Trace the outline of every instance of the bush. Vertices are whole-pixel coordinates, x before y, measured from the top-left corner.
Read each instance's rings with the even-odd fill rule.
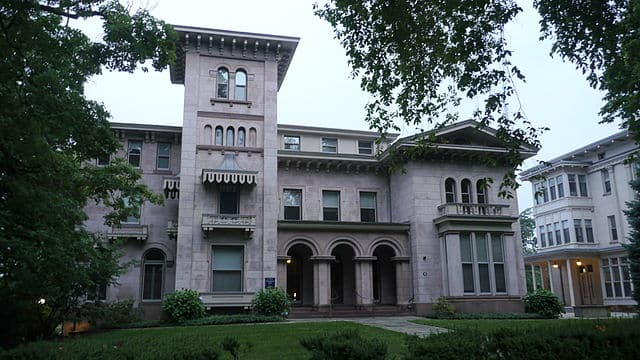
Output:
[[[311,338],[306,338],[299,340],[302,346],[311,352],[311,360],[331,360],[335,359],[348,360],[382,360],[386,358],[387,354],[387,344],[378,339],[363,339],[358,332],[354,330],[346,330],[334,334]]]
[[[543,319],[544,317],[539,314],[535,313],[455,313],[446,317],[438,316],[434,314],[427,315],[426,318],[437,319],[464,320],[496,319]]]
[[[442,295],[433,306],[432,311],[434,318],[448,318],[452,317],[455,313],[455,307],[448,303],[447,299]]]
[[[204,315],[205,310],[201,300],[200,300],[198,291],[187,289],[183,289],[167,294],[162,305],[162,312],[166,315],[168,320],[173,323],[182,323],[187,320],[202,318]]]
[[[278,315],[285,316],[289,310],[291,302],[284,290],[277,288],[269,288],[265,289],[262,289],[256,293],[252,301],[252,304],[254,311],[261,315],[270,316]]]
[[[183,326],[196,326],[219,325],[250,323],[280,322],[284,319],[280,316],[268,316],[245,314],[239,314],[237,315],[220,315],[210,316],[198,319],[186,320],[177,324]],[[135,322],[116,324],[110,324],[104,327],[115,329],[149,328],[157,327],[170,326],[175,326],[177,323],[170,323],[158,320],[145,320]]]
[[[544,289],[539,289],[534,292],[526,295],[524,298],[526,312],[539,314],[545,318],[558,318],[560,314],[565,312],[564,307],[556,295],[549,291]]]

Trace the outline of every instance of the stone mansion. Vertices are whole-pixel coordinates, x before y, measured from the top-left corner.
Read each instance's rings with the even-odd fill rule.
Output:
[[[88,208],[87,228],[124,241],[125,260],[136,260],[136,265],[100,295],[109,300],[132,298],[149,314],[157,314],[163,295],[176,289],[197,289],[207,308],[246,308],[257,290],[274,285],[285,290],[296,305],[320,312],[339,306],[366,311],[385,305],[426,314],[441,295],[446,297],[461,311],[521,311],[526,288],[516,200],[497,197],[497,185],[509,168],[505,165],[506,148],[493,131],[470,120],[402,139],[394,134],[379,142],[375,132],[277,124],[277,96],[298,43],[298,38],[178,26],[179,40],[178,60],[170,71],[172,83],[184,85],[184,114],[182,127],[115,123],[111,124],[123,147],[116,156],[123,157],[140,170],[144,182],[154,191],[166,195],[164,206],[144,205],[139,215],[116,227],[104,226],[101,216],[105,211],[98,206]],[[412,148],[421,136],[432,136],[439,152],[405,162],[404,171],[388,172],[387,159],[391,149]],[[497,166],[489,167],[477,161],[481,157],[495,158]],[[534,156],[536,149],[522,147],[522,157]],[[495,179],[495,187],[482,186],[485,178]],[[99,166],[110,159],[97,159]]]

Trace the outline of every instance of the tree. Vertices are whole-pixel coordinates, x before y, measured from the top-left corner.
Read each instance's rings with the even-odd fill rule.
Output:
[[[26,1],[0,0],[0,164],[0,315],[3,320],[0,329],[0,346],[50,335],[57,324],[78,305],[80,299],[101,284],[114,282],[125,264],[120,264],[116,248],[84,230],[82,225],[86,217],[83,209],[91,201],[102,203],[111,210],[105,218],[106,225],[114,225],[134,214],[144,201],[160,203],[162,199],[137,182],[141,175],[120,158],[104,168],[91,165],[94,159],[112,155],[119,145],[108,123],[109,114],[103,106],[84,97],[84,84],[90,76],[100,74],[103,69],[131,72],[148,61],[158,71],[174,60],[175,36],[170,26],[153,18],[144,9],[133,13],[114,0],[82,1],[68,0]],[[70,26],[70,20],[96,18],[102,21],[104,35],[101,41],[92,41],[80,31]],[[124,203],[124,196],[131,199],[129,208]]]
[[[519,111],[509,114],[504,110],[514,94],[516,80],[524,80],[524,75],[510,61],[511,53],[503,29],[522,10],[514,0],[445,1],[416,0],[333,0],[315,8],[316,14],[333,26],[336,38],[341,42],[349,58],[353,77],[361,77],[361,88],[373,95],[367,109],[366,119],[372,128],[384,133],[390,129],[397,129],[396,119],[410,125],[428,124],[435,128],[456,119],[455,109],[462,99],[480,97],[485,105],[472,116],[484,125],[494,125],[498,130],[498,136],[509,146],[511,163],[517,166],[522,162],[517,149],[523,142],[539,146],[538,135],[541,129],[536,129]],[[603,122],[621,121],[629,130],[636,143],[640,143],[640,13],[640,0],[586,1],[558,0],[534,0],[533,4],[541,16],[541,38],[552,40],[552,53],[574,64],[584,75],[590,86],[603,91],[605,103],[600,112]],[[630,262],[640,264],[640,241],[634,240],[640,230],[640,224],[633,216],[638,215],[638,201],[633,201],[629,214],[634,230],[630,247]],[[640,298],[640,268],[632,266],[632,276],[636,292],[636,299]],[[500,188],[517,186],[511,173],[504,178]]]
[[[534,253],[536,249],[537,240],[535,231],[536,229],[535,221],[532,215],[532,208],[528,208],[520,213],[519,218],[520,232],[521,230],[522,250],[525,255],[526,254]]]

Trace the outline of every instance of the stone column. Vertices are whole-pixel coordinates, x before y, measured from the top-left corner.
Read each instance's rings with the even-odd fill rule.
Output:
[[[510,263],[510,261],[522,261],[521,247],[521,243],[514,235],[514,233],[503,233],[502,240],[503,238],[503,248],[504,262],[507,291],[508,295],[517,296],[521,295],[519,286],[521,279],[518,271],[519,263]]]
[[[450,296],[462,296],[463,294],[464,288],[462,272],[461,253],[460,248],[460,237],[459,233],[446,233],[445,236],[446,254],[447,274],[446,278],[449,290],[448,294],[443,294]]]
[[[324,256],[321,255],[309,257],[312,262],[313,260],[314,272],[314,307],[327,307],[330,305],[331,297],[331,262],[336,258],[333,256]]]
[[[359,307],[370,307],[373,303],[373,281],[372,262],[378,259],[374,256],[358,256],[354,258],[355,264],[355,279],[356,305]]]
[[[280,288],[286,292],[287,290],[287,261],[291,261],[291,256],[283,255],[278,255],[277,260],[277,272],[276,287]]]
[[[410,281],[411,272],[410,261],[410,257],[406,256],[397,256],[390,259],[395,264],[396,278],[396,304],[400,306],[404,306],[408,305],[411,296]]]
[[[570,299],[570,306],[575,306],[575,300],[573,284],[573,277],[572,272],[573,274],[572,268],[571,259],[567,258],[566,260],[567,274],[569,291]]]

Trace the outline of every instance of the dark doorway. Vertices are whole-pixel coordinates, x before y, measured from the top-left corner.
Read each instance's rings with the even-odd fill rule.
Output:
[[[291,247],[287,254],[291,259],[287,260],[287,292],[294,305],[313,305],[314,298],[313,289],[313,264],[310,259],[313,254],[311,250],[307,245],[302,244],[298,244]]]
[[[389,245],[379,245],[372,254],[377,258],[373,263],[373,292],[374,302],[379,304],[388,305],[396,304],[396,273],[394,264],[391,260],[392,257],[396,256],[395,251]]]
[[[335,259],[331,264],[331,295],[333,304],[355,305],[356,301],[355,280],[355,263],[354,261],[355,253],[352,247],[342,243],[334,248],[331,255],[335,257]]]

